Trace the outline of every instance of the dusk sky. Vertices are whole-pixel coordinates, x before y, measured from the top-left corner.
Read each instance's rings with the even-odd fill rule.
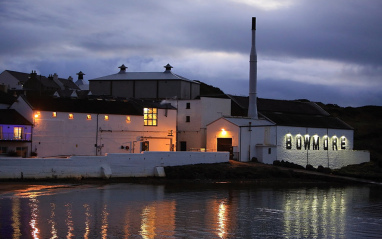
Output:
[[[289,100],[302,99],[346,106],[382,105],[382,0],[181,0],[150,0],[130,1],[116,0],[112,1],[96,0],[89,1],[75,0],[56,1],[46,0],[0,0],[0,71],[11,70],[29,73],[33,70],[45,76],[56,73],[62,78],[77,78],[76,73],[82,71],[86,80],[117,73],[121,64],[128,66],[127,72],[160,72],[168,62],[174,67],[173,72],[191,80],[197,80],[218,87],[228,94],[248,96],[249,58],[251,39],[251,17],[257,17],[258,97]]]

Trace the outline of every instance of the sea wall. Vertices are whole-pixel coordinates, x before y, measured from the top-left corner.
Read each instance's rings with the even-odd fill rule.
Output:
[[[0,179],[33,179],[56,178],[84,178],[137,177],[163,176],[163,167],[168,166],[176,166],[197,164],[210,163],[221,163],[229,161],[229,152],[145,152],[138,154],[109,154],[105,156],[73,156],[66,158],[18,158],[8,157],[0,158]]]
[[[326,154],[321,153],[323,152],[313,150],[305,151],[307,150],[296,151],[287,151],[283,150],[278,155],[278,159],[291,162],[305,167],[308,163],[309,164],[315,167],[321,166],[326,167],[333,169],[337,169],[345,166],[354,164],[358,164],[370,161],[370,151],[347,150],[331,151],[326,151]]]

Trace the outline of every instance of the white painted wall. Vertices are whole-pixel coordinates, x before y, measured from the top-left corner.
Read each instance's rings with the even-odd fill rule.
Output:
[[[140,153],[141,150],[140,143],[144,141],[149,141],[149,151],[170,151],[171,147],[176,141],[176,110],[170,110],[158,109],[158,126],[143,126],[143,116],[130,115],[130,121],[127,120],[127,115],[108,115],[109,119],[105,121],[105,114],[73,113],[73,119],[69,119],[69,112],[57,112],[57,117],[52,117],[53,112],[47,111],[34,112],[40,115],[34,121],[33,143],[32,150],[36,150],[39,157],[45,157],[61,155],[104,155],[107,153]],[[169,130],[174,131],[173,136],[168,136]],[[87,120],[87,115],[91,115],[91,120]],[[99,146],[96,149],[95,145]]]
[[[207,124],[208,124],[224,115],[231,115],[231,100],[227,99],[204,97],[199,98],[201,99],[193,100],[165,100],[173,106],[177,108],[178,112],[177,120],[178,126],[177,130],[178,134],[178,142],[177,146],[179,151],[181,141],[187,142],[187,150],[199,150],[207,147],[206,140],[206,134]],[[185,122],[188,115],[190,118],[190,122]],[[186,108],[188,103],[190,104],[190,108]]]
[[[105,156],[74,156],[67,158],[0,158],[0,179],[15,179],[19,178],[30,179],[53,178],[81,178],[104,177],[110,178],[127,177],[142,177],[155,176],[155,171],[156,167],[174,166],[210,163],[222,163],[230,161],[228,153],[222,152],[209,153],[193,152],[145,152],[141,154],[109,154]]]
[[[357,164],[370,161],[370,154],[366,151],[353,151],[353,130],[312,128],[298,127],[274,126],[253,126],[249,132],[247,127],[240,127],[222,118],[208,125],[207,136],[207,149],[210,151],[216,151],[217,147],[217,138],[232,138],[232,143],[235,151],[239,152],[239,161],[249,161],[255,156],[259,161],[267,164],[271,164],[276,160],[284,160],[304,166],[310,164],[316,167],[320,166],[329,167],[333,169],[352,164]],[[296,136],[299,134],[303,136],[307,134],[311,136],[317,135],[320,140],[318,150],[313,150],[313,139],[311,139],[309,150],[304,148],[303,141],[301,150],[296,149]],[[286,143],[288,133],[292,139],[292,149],[287,149]],[[323,143],[324,136],[328,136],[328,150],[324,150]],[[333,150],[333,142],[332,140],[335,135],[337,138],[337,150]],[[340,138],[345,136],[345,149],[341,149],[341,145]],[[225,134],[221,131],[225,128]]]
[[[308,164],[312,165],[316,167],[320,165],[325,167],[336,168],[351,164],[357,164],[370,161],[370,156],[368,152],[364,151],[353,151],[353,130],[335,129],[312,128],[294,127],[288,127],[278,126],[277,129],[277,159],[292,162],[304,166]],[[304,143],[302,143],[302,149],[298,150],[296,147],[296,137],[299,133],[303,138],[305,134],[311,136],[317,135],[319,139],[319,150],[314,150],[312,146],[313,141],[310,144],[310,149],[304,149]],[[292,149],[286,149],[286,142],[288,133],[291,135],[292,143]],[[323,146],[325,136],[328,136],[328,150],[325,150]],[[341,144],[340,139],[344,136],[345,138],[345,149],[341,149]],[[337,150],[333,149],[333,137],[337,137]]]

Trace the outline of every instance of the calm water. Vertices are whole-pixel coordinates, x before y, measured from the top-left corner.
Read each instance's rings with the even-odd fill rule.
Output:
[[[263,187],[252,185],[215,184],[211,185],[188,184],[178,185],[156,185],[122,184],[102,185],[31,185],[26,189],[0,194],[0,238],[382,238],[382,187],[363,186],[349,187]]]

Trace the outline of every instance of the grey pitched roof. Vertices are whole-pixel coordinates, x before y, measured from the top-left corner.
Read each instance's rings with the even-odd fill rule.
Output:
[[[115,114],[124,115],[143,115],[143,107],[151,107],[163,109],[176,109],[169,104],[162,104],[156,101],[148,101],[132,99],[133,100],[97,99],[83,99],[40,97],[28,97],[28,101],[32,106],[34,110],[63,112],[86,113]]]
[[[166,72],[119,72],[119,73],[106,76],[88,80],[90,81],[101,80],[181,80],[196,83],[194,84],[199,84],[198,82],[192,81],[186,78],[179,75],[173,73],[169,71],[164,71]]]
[[[133,102],[129,101],[100,100],[95,99],[93,100],[83,99],[61,98],[49,98],[29,97],[28,101],[32,106],[34,110],[49,111],[65,112],[82,113],[93,113],[108,114],[131,115],[143,115],[143,108]]]
[[[31,125],[33,124],[26,119],[14,109],[0,109],[0,124],[15,125]]]
[[[20,81],[23,85],[29,78],[30,73],[29,75],[29,73],[15,72],[17,71],[5,70],[9,73],[14,77],[19,80],[19,83]]]
[[[29,79],[30,81],[30,73],[26,73],[8,70],[5,70],[17,79],[21,84],[25,84]],[[53,89],[59,89],[59,86],[52,80],[44,76],[37,75],[36,78],[39,81],[46,87]],[[74,82],[67,79],[62,78],[58,78],[59,81],[63,84],[66,89],[79,89],[79,88]]]
[[[279,125],[284,126],[303,127],[322,128],[345,129],[351,129],[353,128],[338,118],[331,115],[313,102],[292,101],[286,100],[280,100],[257,98],[257,105],[259,114],[259,118],[264,117]],[[232,110],[232,115],[241,116],[247,116],[248,104],[248,97],[228,95],[233,102],[231,112]]]
[[[72,89],[79,90],[80,88],[72,81],[67,79],[59,78],[60,82],[64,85],[65,89]]]

